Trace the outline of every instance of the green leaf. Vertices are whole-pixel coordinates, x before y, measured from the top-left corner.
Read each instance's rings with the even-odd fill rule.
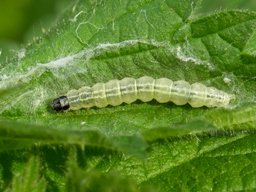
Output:
[[[154,146],[155,150],[161,150],[162,155],[154,157],[154,155],[150,156],[152,162],[148,162],[151,170],[156,170],[153,175],[147,176],[147,179],[144,178],[142,185],[149,183],[159,187],[163,191],[177,191],[181,190],[186,191],[245,191],[245,190],[254,191],[255,187],[254,183],[255,179],[255,168],[254,164],[255,160],[255,133],[247,134],[241,134],[230,136],[226,133],[221,133],[219,134],[215,134],[210,137],[200,137],[193,139],[185,139],[187,145],[180,150],[180,141],[174,141],[159,145]],[[152,161],[156,161],[154,165]],[[183,139],[182,143],[185,143]],[[183,150],[187,148],[187,151]]]
[[[87,173],[78,168],[74,168],[68,173],[67,178],[67,182],[66,191],[75,191],[79,192],[86,191],[92,191],[90,192],[97,191],[101,192],[108,191],[115,191],[132,192],[136,192],[143,191],[147,192],[150,191],[154,191],[152,188],[148,187],[143,187],[142,189],[138,189],[137,185],[134,181],[127,179],[122,178],[118,173],[112,172],[106,174],[95,170]]]
[[[116,150],[129,153],[145,158],[146,155],[145,152],[147,145],[143,139],[139,137],[135,136],[117,136],[109,138],[106,137],[102,134],[97,131],[92,130],[78,131],[59,131],[46,126],[25,125],[23,124],[13,123],[4,121],[0,121],[0,151],[12,150],[13,149],[18,149],[31,144],[35,142],[40,142],[46,144],[54,144],[59,143],[74,144],[82,146],[84,145],[102,147],[107,149]]]
[[[140,192],[147,191],[155,191],[152,187],[148,185],[139,189],[138,190],[139,187],[135,181],[128,178],[123,178],[118,172],[114,171],[112,171],[108,173],[103,173],[97,170],[85,171],[80,168],[76,165],[74,165],[74,162],[76,162],[74,150],[72,148],[70,158],[68,162],[68,168],[66,186],[66,191],[77,191],[75,192],[84,191],[119,191],[128,191],[126,192],[135,191],[142,191]]]
[[[21,50],[16,57],[8,60],[1,65],[0,80],[0,119],[0,171],[0,189],[4,189],[12,182],[12,176],[22,172],[31,154],[40,157],[42,166],[50,168],[42,169],[40,173],[47,181],[47,188],[56,191],[76,185],[82,185],[84,176],[94,185],[102,181],[102,177],[110,181],[110,190],[118,182],[130,183],[130,178],[138,182],[130,186],[142,186],[152,183],[155,188],[165,191],[212,191],[233,191],[254,190],[255,154],[256,100],[256,58],[255,54],[256,40],[255,32],[256,24],[256,13],[248,10],[225,10],[205,16],[194,15],[201,1],[184,0],[179,2],[172,0],[163,1],[153,0],[109,1],[83,0],[73,4],[67,4],[55,26],[42,37]],[[171,102],[162,104],[158,103],[154,100],[147,103],[137,101],[129,105],[125,104],[114,107],[84,109],[59,113],[54,112],[50,106],[53,99],[62,95],[71,89],[77,89],[83,86],[91,86],[96,83],[128,77],[138,78],[142,76],[149,76],[156,78],[166,77],[175,80],[185,80],[190,83],[199,82],[237,96],[227,108],[193,108],[189,105],[177,106]],[[65,173],[65,163],[70,149],[62,149],[61,145],[70,146],[80,146],[79,158],[80,168],[71,168],[68,177]],[[3,157],[14,158],[10,163]],[[118,170],[117,176],[108,172]],[[119,173],[125,178],[117,180]],[[64,167],[59,168],[55,160]],[[15,156],[21,156],[22,162]],[[7,91],[11,87],[19,87]],[[75,160],[70,160],[76,165]]]
[[[31,157],[26,168],[21,175],[16,175],[13,180],[12,186],[6,189],[5,192],[10,191],[25,192],[29,191],[38,192],[36,191],[41,192],[46,191],[46,182],[44,178],[40,178],[39,169],[39,162],[38,158],[34,157]]]
[[[185,124],[179,125],[175,125],[167,127],[159,127],[147,130],[142,133],[142,135],[145,139],[149,141],[153,141],[160,138],[160,139],[165,138],[173,137],[178,136],[182,136],[190,134],[194,134],[209,131],[213,131],[213,130],[217,131],[217,128],[210,124],[205,121],[198,120],[194,120],[196,121],[189,122]]]

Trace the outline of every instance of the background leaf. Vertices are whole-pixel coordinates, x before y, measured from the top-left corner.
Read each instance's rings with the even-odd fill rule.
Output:
[[[255,171],[254,148],[256,119],[255,42],[256,12],[245,10],[227,10],[199,16],[195,14],[200,5],[200,1],[185,0],[179,2],[171,0],[165,1],[138,0],[122,2],[92,0],[65,3],[54,26],[41,37],[17,52],[16,56],[1,63],[0,82],[1,91],[0,96],[0,148],[1,152],[0,165],[1,174],[0,189],[15,188],[15,183],[20,182],[16,176],[28,169],[28,177],[35,181],[43,177],[47,183],[42,180],[40,185],[50,191],[62,191],[76,185],[74,181],[82,185],[84,176],[95,185],[104,178],[113,181],[101,187],[111,189],[117,181],[126,183],[133,189],[152,185],[157,189],[164,191],[176,190],[181,191],[225,191],[254,190]],[[191,83],[199,82],[236,95],[236,99],[226,109],[210,108],[193,108],[189,105],[177,106],[172,103],[159,104],[155,100],[145,103],[138,101],[129,105],[124,104],[114,107],[84,109],[65,113],[56,113],[49,107],[52,100],[72,89],[77,89],[83,86],[91,86],[96,83],[127,77],[139,78],[146,75],[155,78],[165,77],[175,80],[183,79]],[[32,177],[33,172],[39,172],[40,176]],[[41,158],[38,166],[36,158]],[[119,173],[124,179],[119,180]],[[129,180],[134,179],[137,184]],[[35,159],[29,160],[32,155]],[[73,151],[74,146],[78,149]]]

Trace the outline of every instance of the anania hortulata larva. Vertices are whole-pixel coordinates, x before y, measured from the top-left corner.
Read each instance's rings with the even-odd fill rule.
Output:
[[[231,99],[235,99],[234,95],[226,93],[213,87],[207,87],[200,83],[195,83],[191,85],[187,82],[183,80],[175,81],[166,78],[154,79],[151,77],[145,76],[138,79],[130,78],[125,78],[121,80],[111,80],[106,83],[98,83],[91,87],[87,86],[81,88],[77,90],[71,90],[65,95],[53,100],[52,107],[55,111],[60,111],[69,109],[72,110],[77,110],[81,108],[89,108],[95,106],[101,108],[105,107],[108,105],[117,106],[124,102],[129,104],[139,99],[145,102],[155,99],[160,103],[165,103],[171,101],[177,105],[183,105],[188,103],[194,108],[203,106],[212,107],[226,107],[229,103]]]

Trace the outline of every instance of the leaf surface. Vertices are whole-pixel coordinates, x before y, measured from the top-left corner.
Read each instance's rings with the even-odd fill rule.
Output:
[[[79,178],[78,182],[82,182],[81,175],[101,181],[101,173],[92,171],[87,173],[83,172],[96,169],[102,172],[119,171],[131,187],[137,186],[125,178],[132,178],[141,186],[154,185],[155,188],[165,191],[175,190],[180,191],[231,191],[254,190],[255,171],[254,148],[256,120],[256,83],[255,79],[256,69],[255,50],[256,44],[255,27],[256,13],[251,11],[237,10],[227,10],[204,16],[196,16],[195,12],[201,2],[192,0],[176,1],[130,0],[132,1],[81,1],[67,8],[61,16],[62,20],[44,36],[22,50],[24,54],[20,54],[3,64],[0,75],[0,120],[0,148],[3,157],[0,161],[1,176],[4,184],[0,188],[5,188],[13,180],[5,175],[20,173],[26,166],[25,162],[31,153],[42,158],[42,165],[48,165],[49,169],[42,168],[41,173],[49,184],[46,189],[63,190],[66,182],[73,188],[72,180],[68,180],[61,166],[80,171],[76,176],[73,171],[70,175]],[[228,108],[193,108],[189,105],[177,106],[171,102],[162,104],[154,100],[147,103],[139,101],[114,107],[110,106],[100,109],[96,107],[63,113],[55,113],[50,106],[52,100],[71,90],[101,82],[128,77],[138,78],[142,76],[149,76],[156,78],[166,77],[173,80],[185,80],[190,83],[199,82],[236,95],[236,99],[231,102]],[[77,151],[79,169],[65,163],[70,154],[70,145],[81,147],[81,151]],[[13,156],[8,151],[21,148],[25,153],[18,153]],[[6,169],[6,158],[14,158],[14,164],[8,164],[11,169]],[[107,178],[115,180],[116,176],[109,173]],[[39,144],[36,151],[34,143]]]

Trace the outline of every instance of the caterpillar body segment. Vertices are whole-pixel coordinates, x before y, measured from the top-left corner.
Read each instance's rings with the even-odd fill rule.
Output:
[[[230,100],[235,99],[235,96],[224,92],[213,87],[207,87],[200,83],[195,83],[191,85],[187,82],[183,80],[175,81],[165,78],[155,79],[145,76],[138,79],[130,78],[125,78],[121,80],[111,80],[106,83],[98,83],[91,87],[86,86],[76,90],[71,90],[65,95],[53,100],[52,104],[52,108],[57,111],[68,110],[66,109],[77,110],[81,108],[89,108],[95,106],[102,108],[108,105],[117,106],[124,102],[129,104],[139,99],[145,102],[151,101],[152,99],[156,99],[160,103],[165,103],[171,101],[178,105],[183,105],[188,103],[195,108],[204,106],[211,107],[225,107],[229,104]]]

